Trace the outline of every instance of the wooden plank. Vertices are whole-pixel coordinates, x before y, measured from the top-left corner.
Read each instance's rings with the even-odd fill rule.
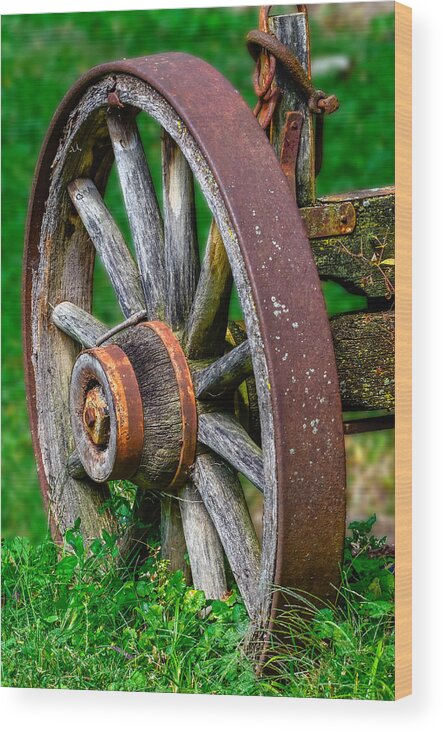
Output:
[[[282,97],[273,120],[271,131],[271,141],[280,160],[282,134],[288,110],[301,112],[303,120],[296,170],[296,178],[297,198],[299,206],[313,205],[315,198],[315,156],[313,116],[303,98],[299,95],[293,82],[284,71],[279,63],[277,65],[276,80],[277,86],[282,90]],[[310,78],[310,51],[309,34],[306,14],[302,12],[283,15],[269,16],[269,28],[282,43],[286,45],[297,58]]]
[[[228,414],[220,412],[199,415],[198,440],[219,455],[251,481],[259,490],[264,491],[265,484],[262,451],[253,441],[248,434],[235,418]]]
[[[190,167],[180,149],[167,132],[163,130],[162,139],[163,201],[164,221],[166,286],[166,299],[165,314],[166,320],[174,330],[181,330],[187,320],[196,290],[200,268],[195,212],[193,176]]]
[[[321,278],[338,281],[351,291],[365,294],[371,299],[384,299],[388,307],[387,298],[391,299],[394,293],[395,281],[395,195],[394,188],[358,191],[320,198],[318,203],[323,204],[352,202],[355,210],[356,224],[352,233],[345,235],[311,239],[312,252]]]
[[[71,302],[62,302],[55,307],[52,313],[52,319],[55,325],[66,334],[81,344],[84,348],[92,348],[100,338],[104,336],[108,330],[106,326],[89,313]]]
[[[395,345],[394,341],[395,321],[394,311],[373,313],[367,312],[344,314],[331,319],[331,323],[343,408],[345,410],[360,410],[387,409],[394,412],[395,402]]]
[[[148,319],[161,318],[164,312],[165,294],[165,271],[163,247],[163,225],[156,194],[133,112],[122,110],[112,110],[107,118],[109,132],[114,151],[115,159],[140,273]]]
[[[229,302],[232,285],[232,274],[222,238],[216,224],[212,220],[203,262],[195,296],[190,313],[185,339],[185,348],[189,358],[196,359],[223,353],[227,326]]]
[[[249,615],[254,619],[258,609],[258,592],[260,568],[260,546],[251,519],[240,482],[235,472],[212,454],[202,454],[197,457],[193,478],[219,536]]]
[[[197,398],[202,400],[207,399],[219,398],[229,391],[233,390],[252,373],[252,361],[249,342],[246,340],[206,368],[196,374],[194,380],[195,391]]]
[[[123,314],[127,317],[145,308],[138,270],[130,254],[123,237],[92,180],[78,178],[69,184],[68,189],[72,201],[98,253],[107,272],[114,289]]]
[[[208,599],[221,599],[227,591],[226,575],[225,574],[223,549],[219,537],[196,486],[188,483],[179,492],[179,500],[184,532],[191,568],[193,583],[195,588],[203,591]]]
[[[180,569],[189,583],[190,581],[190,570],[186,558],[187,548],[183,528],[180,506],[177,497],[164,494],[161,497],[161,557],[169,561],[169,568],[172,573]]]

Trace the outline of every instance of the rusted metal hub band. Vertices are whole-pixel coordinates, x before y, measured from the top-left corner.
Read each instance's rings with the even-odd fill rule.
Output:
[[[175,474],[168,488],[177,488],[184,482],[195,459],[197,440],[197,412],[195,394],[190,370],[184,353],[177,339],[169,327],[160,321],[143,322],[137,327],[148,327],[158,335],[166,349],[173,367],[179,394],[182,422],[182,442],[179,460]]]
[[[142,453],[144,430],[142,401],[136,377],[130,361],[122,349],[115,344],[104,347],[92,349],[82,352],[75,362],[71,377],[70,398],[71,421],[77,450],[82,463],[89,476],[96,482],[103,482],[113,479],[128,479],[137,471]]]

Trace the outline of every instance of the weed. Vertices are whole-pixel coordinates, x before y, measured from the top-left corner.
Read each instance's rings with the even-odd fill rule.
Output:
[[[343,578],[336,605],[321,605],[313,599],[286,590],[292,606],[279,615],[266,666],[273,673],[257,677],[242,647],[249,623],[244,604],[234,588],[228,598],[208,603],[203,594],[186,585],[182,572],[169,573],[167,563],[160,558],[158,542],[149,546],[148,558],[136,571],[120,565],[117,538],[104,532],[86,551],[78,522],[66,535],[61,551],[48,539],[34,548],[26,538],[5,540],[2,555],[3,595],[3,684],[7,686],[224,694],[379,699],[394,698],[394,633],[392,557],[382,552],[374,556],[374,551],[384,548],[384,542],[370,535],[374,519],[350,525],[352,534],[347,540]],[[283,633],[288,640],[283,652],[280,641]]]

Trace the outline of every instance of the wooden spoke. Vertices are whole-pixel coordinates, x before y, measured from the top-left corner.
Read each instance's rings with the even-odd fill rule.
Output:
[[[132,564],[140,564],[147,557],[149,550],[147,543],[151,537],[156,536],[154,527],[158,526],[160,519],[160,497],[157,492],[149,491],[138,488],[136,492],[132,513],[132,522],[127,528],[119,543],[120,552],[125,561]]]
[[[195,381],[195,390],[197,398],[202,400],[216,398],[223,396],[226,392],[234,390],[241,383],[253,373],[251,355],[249,342],[246,340],[206,368],[196,374]]]
[[[232,285],[232,274],[222,238],[216,225],[213,220],[210,230],[204,258],[195,296],[190,313],[185,341],[186,349],[189,357],[196,359],[223,353],[227,325],[229,301]]]
[[[68,460],[67,469],[69,475],[73,478],[77,480],[83,480],[88,478],[87,474],[84,468],[76,449],[70,456]]]
[[[224,413],[218,412],[214,413],[201,414],[199,418],[198,438],[200,442],[208,447],[223,458],[252,482],[263,492],[265,487],[262,450],[254,442],[234,417]]]
[[[227,591],[227,586],[224,565],[223,549],[219,537],[200,495],[194,485],[186,484],[179,493],[179,500],[184,532],[191,568],[194,587],[203,591],[208,599],[221,599]]]
[[[97,341],[107,333],[107,327],[93,316],[81,308],[70,302],[62,302],[55,307],[52,313],[52,319],[55,325],[66,334],[80,343],[83,347],[88,348],[94,347]]]
[[[92,180],[79,178],[69,184],[68,189],[72,201],[98,253],[107,272],[116,293],[123,314],[127,317],[139,311],[144,309],[144,304],[139,275],[137,268],[130,254],[123,237]]]
[[[109,132],[114,151],[116,165],[136,253],[149,320],[163,317],[165,296],[165,275],[163,247],[163,225],[155,191],[134,115],[131,111],[113,110],[107,118]]]
[[[163,201],[165,241],[166,297],[165,317],[168,323],[176,330],[183,328],[189,313],[196,289],[200,267],[195,215],[194,188],[192,172],[181,150],[164,129],[162,139]]]
[[[169,567],[172,572],[179,570],[183,572],[187,580],[190,581],[190,573],[185,557],[187,550],[179,502],[175,496],[163,495],[161,499],[161,557],[169,561]]]
[[[254,617],[258,608],[257,602],[260,565],[260,546],[250,516],[242,488],[236,473],[218,458],[211,454],[203,454],[198,456],[195,464],[194,481],[217,531],[250,616]]]

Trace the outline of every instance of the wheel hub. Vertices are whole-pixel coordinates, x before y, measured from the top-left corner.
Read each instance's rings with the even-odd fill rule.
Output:
[[[110,425],[109,409],[103,389],[99,386],[95,386],[86,393],[85,402],[83,413],[83,420],[86,431],[93,443],[100,447],[104,447],[109,443]]]
[[[145,487],[173,487],[182,482],[195,456],[197,418],[193,385],[188,365],[181,347],[171,330],[163,324],[154,321],[129,328],[115,337],[112,344],[83,351],[78,357],[72,370],[70,390],[70,406],[71,420],[77,452],[89,477],[96,482],[119,479],[131,479]]]

